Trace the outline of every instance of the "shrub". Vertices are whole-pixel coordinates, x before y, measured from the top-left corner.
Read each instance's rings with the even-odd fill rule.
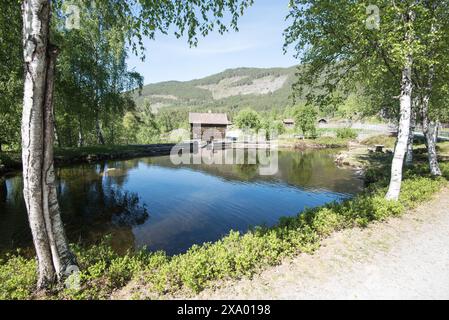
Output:
[[[36,269],[36,263],[34,259],[27,259],[18,255],[7,255],[5,260],[0,260],[0,300],[16,300],[29,299],[35,288],[37,280]]]
[[[358,137],[358,133],[354,130],[350,128],[339,128],[341,129],[337,129],[336,134],[338,139],[355,139]]]

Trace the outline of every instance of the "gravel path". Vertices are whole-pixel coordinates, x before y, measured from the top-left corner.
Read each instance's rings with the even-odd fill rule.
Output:
[[[196,298],[201,299],[449,299],[449,189],[445,189],[430,202],[400,218],[392,219],[387,222],[375,224],[365,230],[353,229],[341,232],[324,241],[323,246],[313,255],[302,255],[277,267],[268,269],[251,280],[247,279],[223,284],[217,289],[204,291]]]

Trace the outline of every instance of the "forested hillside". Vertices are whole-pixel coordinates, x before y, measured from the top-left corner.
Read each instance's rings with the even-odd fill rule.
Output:
[[[134,95],[138,106],[144,105],[145,100],[149,102],[154,112],[164,108],[185,108],[189,110],[202,111],[210,110],[233,111],[246,107],[250,107],[258,111],[270,111],[277,108],[280,112],[293,103],[291,102],[292,85],[295,80],[296,67],[271,69],[247,68],[229,69],[223,72],[200,79],[185,82],[171,81],[148,85],[143,88],[142,95]]]

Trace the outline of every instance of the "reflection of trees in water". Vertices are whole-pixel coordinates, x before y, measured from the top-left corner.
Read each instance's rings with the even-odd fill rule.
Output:
[[[142,159],[142,163],[143,163],[149,166],[155,165],[167,168],[178,169],[190,168],[191,169],[213,175],[229,180],[234,180],[247,182],[256,180],[260,178],[259,171],[261,164],[265,166],[269,165],[269,163],[265,163],[270,160],[272,156],[270,151],[259,150],[255,153],[256,159],[256,164],[249,164],[248,155],[248,151],[245,149],[243,156],[243,164],[225,164],[225,156],[222,154],[222,164],[186,164],[176,165],[171,162],[170,157],[158,157]],[[234,163],[238,163],[237,159],[236,150],[226,150],[234,152],[233,157]],[[215,151],[219,153],[223,151]]]
[[[23,181],[22,176],[13,176],[15,177],[8,178],[4,181],[3,188],[5,188],[5,201],[17,203],[23,202]]]
[[[255,178],[259,175],[259,165],[241,164],[240,165],[236,165],[232,166],[232,172],[239,180],[248,181],[249,181]]]
[[[97,181],[99,176],[102,177],[106,176],[112,179],[113,182],[117,185],[122,186],[126,183],[130,170],[135,169],[142,160],[137,159],[132,160],[120,161],[109,161],[96,164],[86,164],[69,167],[57,168],[57,177],[63,181]]]
[[[141,204],[139,196],[135,193],[122,191],[120,187],[126,180],[118,175],[111,176],[107,170],[107,165],[103,163],[90,168],[90,170],[82,169],[77,174],[87,178],[69,179],[63,179],[60,196],[62,209],[70,240],[82,242],[91,242],[99,240],[106,234],[111,234],[113,246],[116,240],[121,243],[126,243],[128,247],[133,247],[134,239],[132,232],[132,226],[143,224],[149,217],[146,207]],[[129,166],[121,166],[115,171],[123,173],[122,169],[127,172],[130,168]],[[71,169],[70,175],[76,173]],[[69,172],[64,171],[65,178]]]
[[[111,181],[113,183],[119,186],[123,186],[126,182],[128,180],[129,172],[133,169],[137,168],[140,162],[140,159],[132,159],[134,160],[118,161],[108,161],[105,168],[104,164],[100,166],[101,174],[108,177]],[[103,171],[107,170],[106,173]]]
[[[27,215],[24,201],[23,200],[23,181],[21,176],[16,176],[4,180],[0,179],[0,251],[5,250],[10,250],[30,244],[32,240],[29,228]]]
[[[8,190],[6,184],[6,180],[0,177],[0,202],[6,202],[6,201],[8,194],[7,195]]]
[[[149,216],[147,210],[145,206],[140,204],[140,200],[139,196],[135,193],[123,192],[121,190],[111,189],[107,197],[105,210],[109,212],[111,219],[112,224],[119,226],[129,226],[140,225],[144,223]]]
[[[131,227],[145,223],[149,216],[147,209],[141,202],[137,193],[123,191],[121,187],[126,181],[127,172],[137,166],[139,161],[126,161],[61,168],[57,169],[58,176],[57,185],[58,194],[62,210],[63,221],[66,226],[67,234],[71,242],[90,243],[100,241],[107,233],[112,236],[111,244],[117,249],[127,249],[134,247],[134,237]],[[19,246],[24,247],[32,245],[26,210],[23,199],[23,183],[21,175],[4,180],[0,180],[0,249],[12,249]],[[114,167],[118,169],[109,172],[108,168]]]
[[[285,155],[282,159],[291,165],[281,165],[282,170],[287,170],[287,172],[282,172],[285,177],[289,183],[296,185],[309,185],[313,176],[317,157],[310,154],[300,153],[295,154],[291,154]]]

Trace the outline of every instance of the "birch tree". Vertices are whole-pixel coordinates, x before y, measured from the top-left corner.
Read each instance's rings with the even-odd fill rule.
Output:
[[[446,105],[448,96],[444,88],[449,80],[448,73],[449,38],[448,34],[449,30],[449,5],[448,1],[424,1],[421,12],[421,19],[425,21],[419,25],[419,33],[422,40],[422,54],[418,55],[418,59],[414,71],[415,85],[417,90],[416,99],[418,102],[418,111],[420,115],[428,153],[428,159],[430,170],[432,176],[441,176],[441,171],[439,167],[436,144],[438,139],[438,130],[440,117],[444,111],[449,112]]]
[[[60,215],[55,185],[55,178],[53,164],[53,144],[54,136],[53,113],[53,89],[55,64],[58,52],[57,48],[52,46],[49,39],[51,8],[50,0],[24,0],[23,5],[23,31],[25,74],[22,125],[22,157],[23,165],[24,197],[38,262],[38,289],[46,288],[62,277],[71,266],[77,264],[69,248]]]
[[[386,198],[392,200],[399,200],[403,166],[410,134],[412,98],[415,87],[414,68],[422,64],[428,43],[422,40],[431,22],[426,14],[429,5],[438,1],[412,0],[398,1],[389,0],[367,1],[291,0],[288,19],[292,21],[290,27],[285,30],[286,46],[293,45],[304,66],[301,70],[295,89],[300,92],[310,84],[320,89],[307,92],[308,99],[320,102],[340,87],[347,88],[359,84],[381,88],[392,80],[397,81],[394,86],[399,127],[397,142],[392,163],[391,178]],[[370,92],[374,95],[383,96],[383,92]],[[389,88],[385,91],[393,97]],[[384,107],[378,104],[378,112]],[[448,1],[439,1],[445,5]]]
[[[76,260],[69,247],[65,234],[58,203],[55,181],[53,154],[54,134],[53,104],[55,67],[59,49],[51,43],[50,31],[51,27],[52,0],[24,0],[22,4],[23,8],[23,53],[25,69],[22,127],[22,147],[24,196],[38,262],[38,289],[45,289],[64,277],[76,264]],[[105,13],[118,10],[125,19],[119,22],[132,51],[137,52],[143,49],[143,35],[153,40],[158,32],[164,34],[174,29],[177,37],[185,35],[191,45],[196,45],[199,35],[206,35],[216,27],[220,33],[227,32],[228,26],[237,30],[237,21],[247,7],[252,4],[252,0],[200,1],[132,1],[105,0],[92,2]],[[56,8],[60,7],[62,1],[55,1]],[[223,20],[228,14],[230,18],[228,24]],[[81,5],[87,5],[84,1],[72,2]]]
[[[410,5],[401,10],[406,11],[401,14],[401,20],[404,25],[405,34],[403,44],[405,57],[404,58],[402,69],[402,76],[400,98],[400,117],[398,129],[398,136],[392,163],[390,183],[386,197],[389,200],[398,200],[400,194],[402,179],[404,160],[407,150],[409,139],[411,119],[413,86],[412,79],[412,73],[414,53],[414,29],[415,13],[411,5]]]

